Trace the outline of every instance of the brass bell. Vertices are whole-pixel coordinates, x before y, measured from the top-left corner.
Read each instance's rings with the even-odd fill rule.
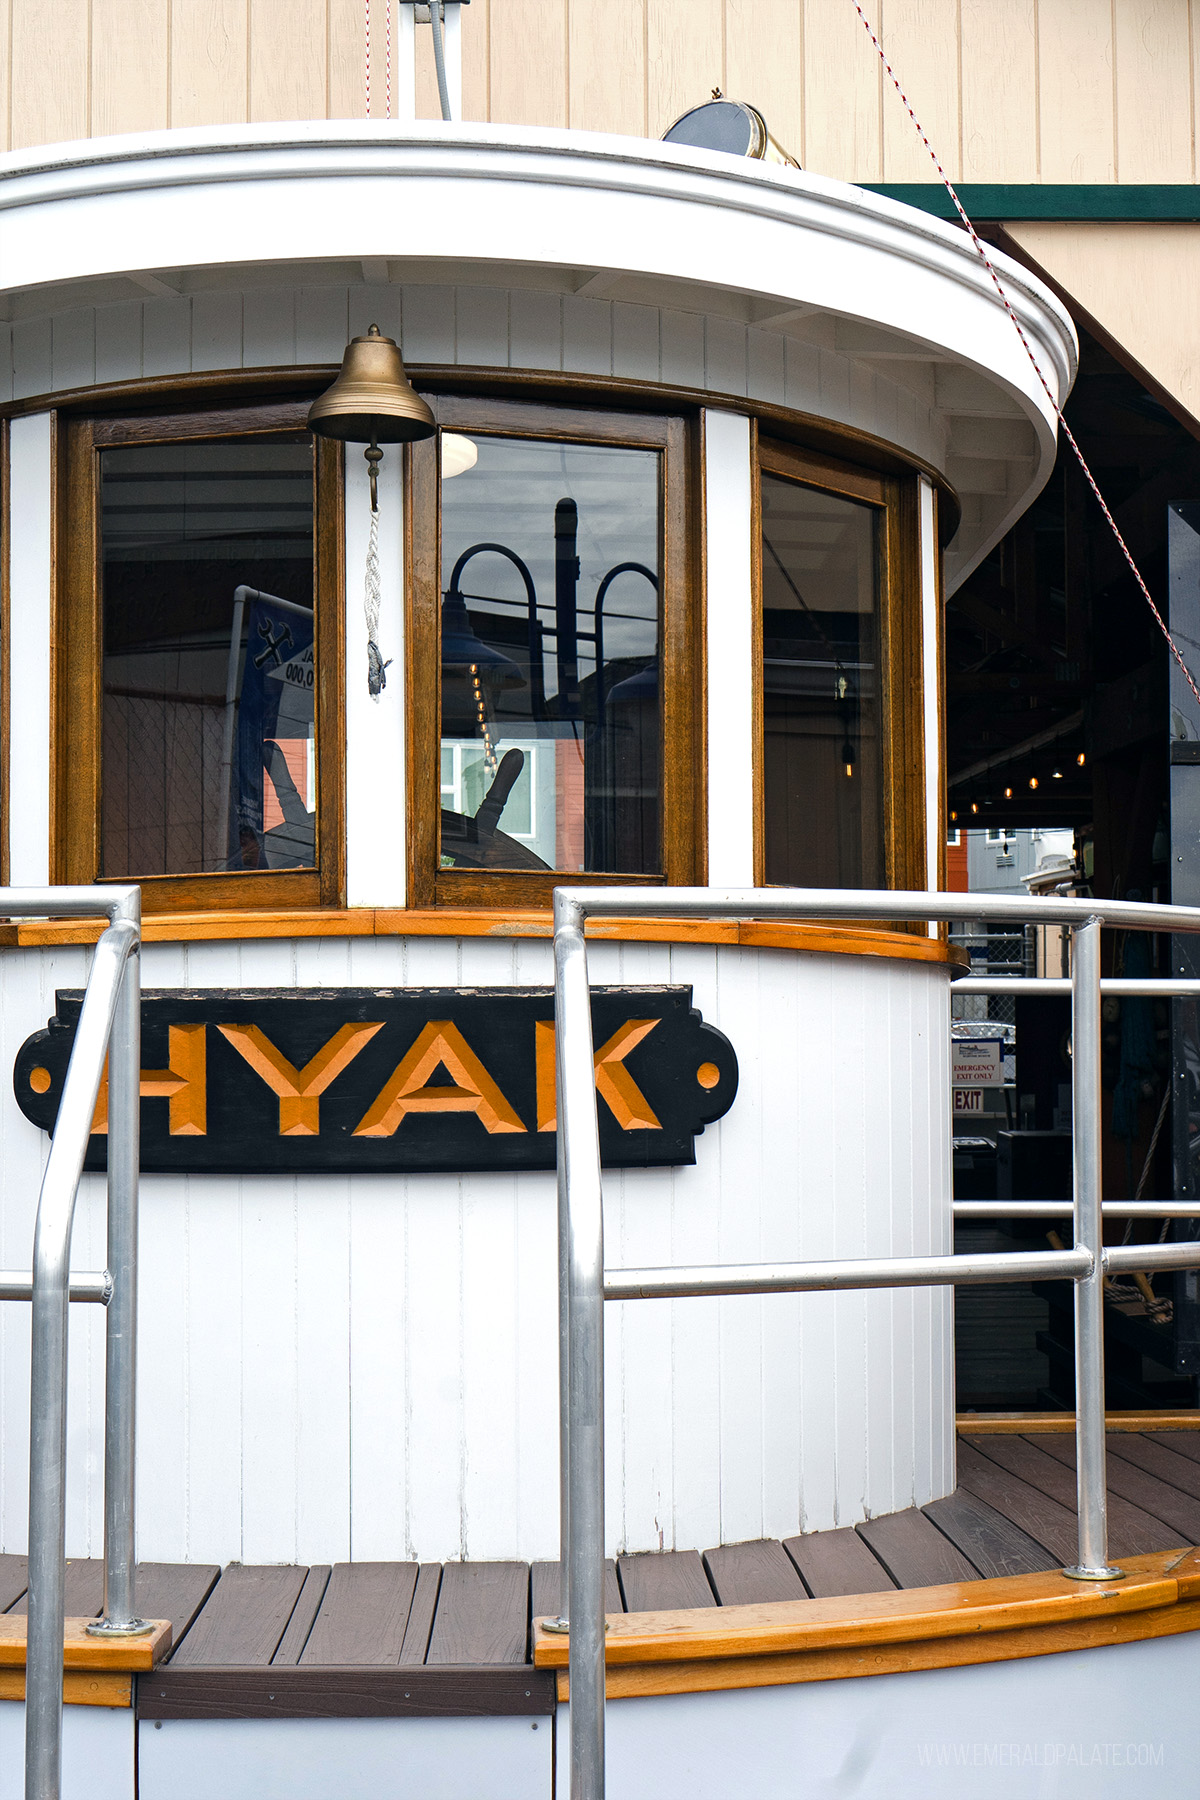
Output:
[[[409,383],[396,342],[372,324],[366,336],[356,336],[346,348],[340,373],[328,389],[311,405],[307,423],[316,434],[343,441],[367,444],[366,456],[369,470],[372,512],[377,512],[377,476],[382,454],[378,444],[417,441],[434,435],[437,427],[432,411]]]
[[[365,336],[355,337],[346,349],[340,373],[330,387],[313,403],[308,415],[308,427],[320,435],[350,442],[375,443],[405,442],[428,438],[436,432],[436,421],[427,403],[414,391],[406,375],[397,344],[373,323]]]

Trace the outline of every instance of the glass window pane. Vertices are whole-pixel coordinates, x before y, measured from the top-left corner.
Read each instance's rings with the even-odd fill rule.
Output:
[[[659,677],[660,455],[654,451],[480,436],[473,441],[478,459],[451,478],[451,458],[442,458],[441,867],[653,873],[659,870],[660,684]]]
[[[765,474],[762,479],[762,604],[764,731],[765,875],[769,884],[868,887],[885,886],[882,773],[880,733],[878,509]]]
[[[313,597],[314,464],[308,433],[275,437],[115,448],[101,452],[101,520],[103,585],[102,874],[111,877],[313,867],[315,859],[315,657]]]

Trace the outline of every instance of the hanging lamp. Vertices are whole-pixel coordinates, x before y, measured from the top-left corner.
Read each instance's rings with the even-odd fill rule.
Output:
[[[431,409],[410,385],[397,344],[373,323],[366,334],[353,338],[345,352],[340,373],[328,389],[313,403],[308,415],[308,427],[318,435],[345,442],[364,443],[370,481],[371,521],[366,564],[364,604],[368,638],[368,690],[377,701],[386,683],[386,666],[377,642],[380,600],[380,580],[378,554],[378,471],[383,455],[381,444],[419,441],[433,436],[438,428]]]

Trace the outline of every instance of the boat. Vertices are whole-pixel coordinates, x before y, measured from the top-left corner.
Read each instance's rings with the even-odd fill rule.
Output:
[[[49,1146],[78,1141],[77,1298],[109,1301],[107,1441],[103,1307],[73,1309],[66,1422],[63,1720],[42,1684],[36,1794],[177,1800],[279,1795],[584,1796],[619,1795],[991,1793],[998,1768],[1052,1768],[1057,1793],[1178,1786],[1200,1639],[1199,1465],[1192,1418],[1109,1420],[1114,1557],[1108,1561],[1098,1326],[1104,1269],[1188,1266],[1194,1245],[1104,1252],[1095,1168],[1077,1186],[1074,1248],[1038,1254],[1081,1292],[1079,1523],[1069,1431],[959,1431],[954,1408],[952,1285],[970,1275],[952,1250],[949,991],[966,966],[945,921],[1017,912],[1075,930],[1077,1031],[1099,1043],[1099,927],[1196,929],[1192,910],[1050,897],[984,902],[946,893],[940,609],[1049,479],[1078,345],[1062,301],[1000,252],[991,273],[964,232],[891,199],[772,160],[580,131],[372,120],[180,129],[56,145],[0,158],[0,285],[14,307],[12,396],[3,403],[9,781],[0,1007],[15,1079],[4,1122],[4,1260],[27,1267]],[[30,1377],[23,1313],[0,1318],[0,1766],[14,1783],[24,1751]],[[132,1480],[132,1410],[110,1416],[137,1293],[136,1572],[112,1471]],[[104,1235],[129,1199],[137,1113],[141,1249],[115,1268]],[[1170,1525],[1122,1496],[1156,1481],[1184,1499]],[[562,1496],[575,1522],[570,1604],[558,1579]],[[562,1479],[559,1424],[573,1403],[572,1468]]]

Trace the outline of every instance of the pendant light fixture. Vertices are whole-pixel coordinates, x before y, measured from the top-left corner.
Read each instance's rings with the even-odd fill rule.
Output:
[[[341,371],[330,387],[311,405],[307,422],[313,433],[337,440],[364,444],[370,482],[371,518],[365,576],[364,606],[368,638],[368,688],[372,698],[378,700],[386,683],[386,666],[377,642],[380,600],[378,545],[378,469],[384,455],[380,444],[419,441],[433,436],[438,428],[432,411],[409,383],[396,342],[372,324],[367,334],[353,338],[345,351]]]

